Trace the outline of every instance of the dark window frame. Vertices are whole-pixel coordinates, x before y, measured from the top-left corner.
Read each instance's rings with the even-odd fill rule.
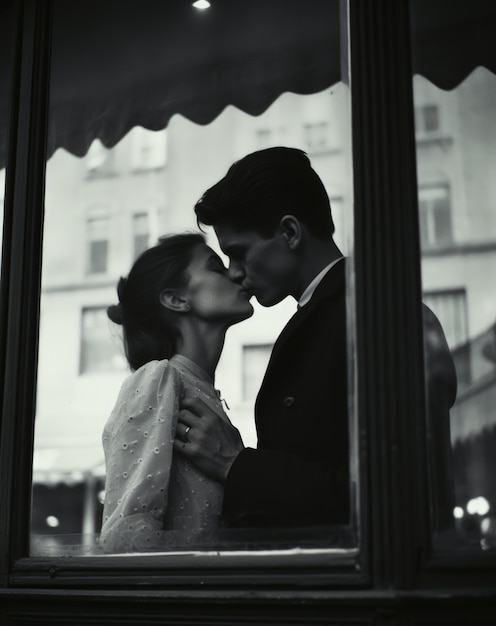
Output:
[[[420,270],[418,230],[417,192],[408,1],[402,0],[349,1],[350,65],[353,78],[352,112],[355,207],[356,333],[359,415],[359,460],[363,479],[360,497],[361,550],[358,559],[328,566],[258,567],[255,558],[252,566],[216,568],[189,565],[164,570],[163,557],[84,558],[67,560],[28,558],[28,547],[32,450],[39,312],[51,8],[51,0],[19,1],[18,39],[13,88],[2,267],[2,427],[0,469],[4,487],[0,494],[0,592],[21,615],[24,594],[36,598],[39,615],[52,615],[42,597],[49,597],[68,616],[64,600],[73,599],[72,612],[84,607],[84,593],[97,601],[96,609],[83,608],[85,616],[105,614],[110,623],[113,608],[125,598],[132,604],[125,621],[133,624],[132,615],[151,625],[159,614],[166,624],[191,616],[240,615],[276,621],[282,616],[273,609],[283,599],[292,618],[302,614],[301,600],[313,609],[315,617],[328,615],[331,602],[336,615],[354,616],[369,624],[377,608],[389,614],[415,605],[417,611],[443,606],[447,588],[472,618],[495,605],[495,559],[493,554],[432,553],[425,435]],[[148,599],[148,619],[140,610],[143,599]],[[168,601],[168,618],[160,613]],[[229,603],[226,615],[222,603]]]

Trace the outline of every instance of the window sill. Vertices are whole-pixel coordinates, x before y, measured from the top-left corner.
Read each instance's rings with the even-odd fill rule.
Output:
[[[126,554],[104,554],[98,542],[98,537],[64,536],[65,545],[54,546],[52,535],[43,547],[43,542],[38,540],[35,550],[38,556],[20,559],[15,563],[10,580],[11,585],[21,587],[64,587],[91,583],[97,580],[99,587],[113,587],[124,584],[152,588],[173,584],[187,588],[224,586],[228,588],[235,586],[249,587],[254,584],[270,588],[290,585],[299,588],[310,588],[318,584],[362,585],[365,581],[357,546],[357,536],[347,528],[327,526],[302,530],[261,529],[229,530],[214,544],[203,549],[187,550],[179,545],[173,551]]]

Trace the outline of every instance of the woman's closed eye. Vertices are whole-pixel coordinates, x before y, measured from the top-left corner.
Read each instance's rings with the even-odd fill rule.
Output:
[[[212,257],[209,261],[207,266],[209,270],[214,272],[223,273],[221,274],[227,273],[227,269],[224,265],[219,257]]]

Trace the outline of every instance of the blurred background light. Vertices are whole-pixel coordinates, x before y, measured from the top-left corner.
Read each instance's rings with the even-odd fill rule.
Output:
[[[472,498],[467,504],[466,509],[469,514],[473,515],[477,514],[478,515],[485,515],[489,512],[490,508],[489,503],[485,497],[479,496],[480,497]]]
[[[60,523],[58,518],[52,515],[46,518],[46,523],[49,527],[54,528],[58,527]]]
[[[197,0],[191,4],[193,7],[199,10],[204,10],[210,8],[211,4],[206,0]]]

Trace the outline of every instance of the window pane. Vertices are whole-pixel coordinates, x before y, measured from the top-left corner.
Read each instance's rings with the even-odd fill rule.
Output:
[[[437,546],[470,547],[476,550],[496,548],[496,485],[494,460],[496,456],[496,361],[495,357],[496,317],[496,292],[492,286],[496,268],[496,213],[494,205],[496,186],[496,76],[484,67],[478,67],[451,91],[442,90],[422,76],[414,76],[419,196],[419,218],[422,249],[422,277],[425,304],[434,312],[441,324],[455,365],[457,382],[456,400],[448,392],[445,399],[429,397],[428,425],[432,495],[432,517]],[[432,362],[432,336],[426,333],[427,381],[442,373],[441,363]]]
[[[428,105],[423,107],[424,128],[426,132],[431,132],[435,131],[439,129],[439,121],[438,117],[439,111],[438,107],[435,105]]]
[[[246,400],[252,400],[256,395],[261,384],[270,356],[272,345],[247,345],[243,346],[243,398]]]
[[[80,149],[55,150],[47,164],[46,203],[34,468],[32,554],[103,554],[99,538],[109,470],[105,465],[102,434],[117,401],[119,390],[132,372],[124,363],[121,328],[108,320],[107,307],[118,302],[117,285],[121,276],[127,276],[136,257],[163,235],[198,230],[193,207],[201,195],[223,176],[233,162],[258,149],[283,145],[306,150],[331,202],[336,230],[333,238],[344,256],[352,257],[352,219],[349,93],[345,83],[327,80],[307,96],[287,88],[254,115],[231,103],[245,98],[252,69],[245,67],[229,79],[233,98],[202,123],[191,121],[207,103],[195,97],[190,116],[179,108],[162,129],[165,95],[157,97],[157,118],[146,120],[164,80],[143,87],[144,76],[139,72],[112,116],[106,107],[93,118],[98,132],[89,124],[85,126],[87,153],[82,157]],[[255,427],[255,403],[270,353],[280,332],[297,310],[297,302],[289,296],[275,306],[264,307],[254,302],[255,315],[229,329],[214,381],[226,413],[240,431],[246,447],[264,446]],[[358,546],[354,516],[351,523],[313,523],[282,533],[279,527],[224,528],[208,543],[187,543],[180,529],[167,527],[165,518],[160,520],[160,545],[149,549],[163,551],[186,549],[245,550],[311,548],[354,556]],[[314,373],[315,363],[325,362],[321,375],[334,384],[326,349],[315,355],[304,340],[292,360],[286,359],[290,372],[308,362],[305,393],[312,398],[329,390]],[[355,460],[355,445],[348,451],[349,428],[354,442],[354,414],[348,419],[346,401],[338,425],[344,471],[343,500],[348,502],[348,456]],[[79,41],[54,30],[52,78],[68,57],[64,45],[86,45],[86,35]],[[50,130],[54,134],[63,122],[53,85]],[[303,436],[299,428],[281,428],[281,440],[289,440],[287,447],[300,445]],[[56,25],[64,24],[64,15],[74,15],[75,5],[55,0]],[[141,97],[142,106],[128,132],[121,131],[129,108]],[[305,439],[309,458],[322,443],[312,427]],[[223,83],[213,75],[206,94],[216,102]],[[170,89],[177,88],[176,98],[189,92],[176,70]],[[153,55],[157,63],[164,57],[177,59],[175,44]],[[344,347],[339,370],[346,382],[347,365],[344,330],[339,337]],[[285,392],[281,411],[288,411],[298,391]],[[208,244],[222,256],[214,231],[207,232]],[[130,78],[126,67],[115,77],[116,87]],[[127,9],[120,6],[111,19],[123,19]],[[334,496],[331,484],[317,504]],[[351,469],[352,492],[356,495],[356,469]],[[71,512],[67,515],[59,503],[66,498]],[[247,11],[254,20],[262,4]],[[114,85],[109,83],[104,94],[112,98]],[[294,527],[291,515],[286,517],[283,527]],[[171,514],[176,521],[182,514],[178,506]],[[273,31],[269,42],[259,41],[272,51]],[[157,3],[158,11],[166,11],[167,4]],[[124,451],[133,446],[127,441],[121,441]],[[160,45],[171,45],[165,36],[160,38]],[[258,63],[258,49],[249,63]],[[295,61],[293,48],[287,54]],[[312,38],[318,24],[312,24]],[[159,488],[170,488],[167,481]],[[324,347],[319,335],[316,343]]]
[[[114,370],[126,371],[126,363],[120,339],[112,328],[106,312],[106,307],[82,309],[81,348],[81,358],[80,373],[109,372]]]
[[[157,131],[152,131],[139,127],[135,127],[131,132],[134,142],[132,159],[135,170],[147,170],[165,167],[167,156],[167,130]]]
[[[110,150],[104,147],[99,140],[94,140],[91,145],[86,156],[87,177],[90,178],[108,177],[116,174],[113,161],[114,161],[114,153]]]
[[[89,219],[87,223],[88,249],[88,273],[93,274],[106,272],[107,268],[108,242],[108,232],[110,224],[108,218],[101,218],[97,219]]]
[[[419,187],[419,219],[420,223],[421,243],[423,248],[435,247],[445,245],[451,243],[453,238],[451,214],[451,203],[449,187],[443,184]]]
[[[149,247],[149,217],[147,213],[140,213],[133,215],[134,252],[134,257],[135,259]]]

